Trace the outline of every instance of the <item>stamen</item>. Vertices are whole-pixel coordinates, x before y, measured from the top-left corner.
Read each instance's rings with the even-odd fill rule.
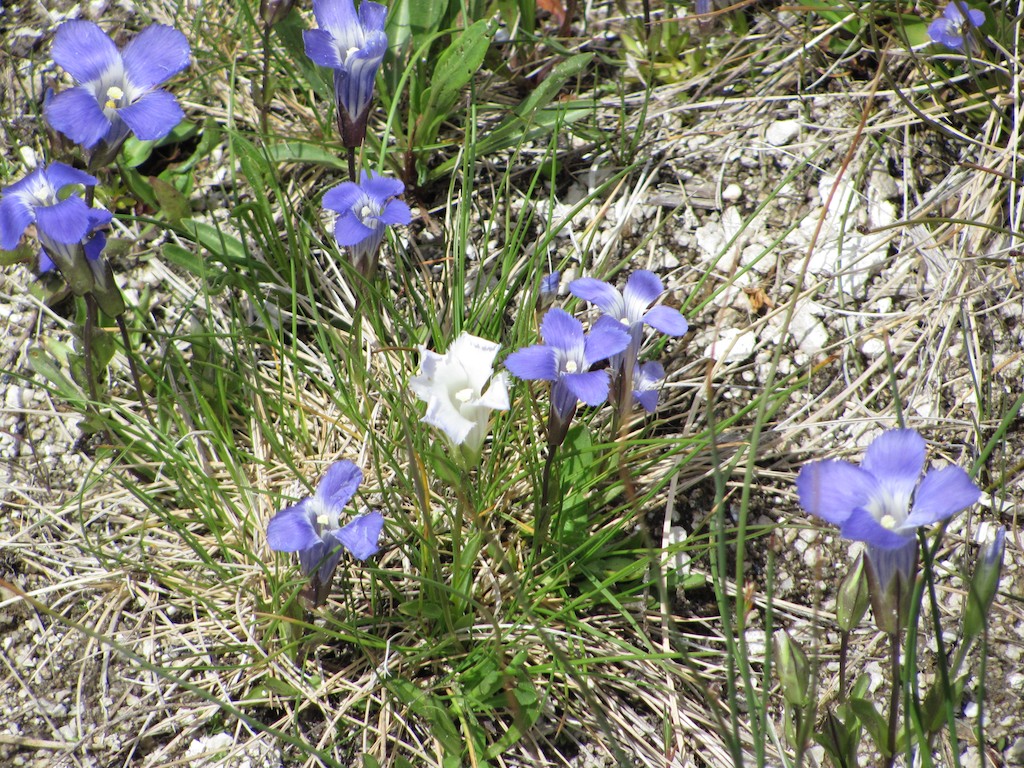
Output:
[[[124,95],[123,89],[115,85],[109,87],[107,90],[107,100],[104,105],[104,108],[109,109],[116,109]]]
[[[889,530],[893,530],[896,526],[896,520],[891,514],[885,514],[880,518],[879,522],[881,526]]]
[[[565,365],[565,372],[570,374],[577,372],[579,366],[574,360],[568,360]]]
[[[473,396],[473,390],[470,386],[455,393],[455,399],[463,403],[469,402]]]

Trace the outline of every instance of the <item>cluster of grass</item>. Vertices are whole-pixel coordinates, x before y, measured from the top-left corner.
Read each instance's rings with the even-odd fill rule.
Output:
[[[777,344],[765,374],[739,401],[724,402],[741,370],[700,362],[698,350],[667,341],[646,353],[668,355],[669,382],[655,416],[612,435],[605,410],[582,411],[556,464],[558,500],[549,540],[537,547],[547,393],[521,383],[496,421],[480,468],[466,471],[408,391],[419,348],[444,350],[462,330],[500,342],[506,351],[536,342],[540,277],[569,266],[619,283],[674,220],[627,238],[617,230],[600,248],[604,211],[639,201],[669,140],[659,122],[675,112],[725,111],[747,120],[773,98],[823,90],[822,81],[845,69],[846,94],[862,112],[840,130],[839,166],[856,176],[874,160],[908,152],[910,134],[936,128],[976,159],[971,177],[942,184],[976,191],[940,207],[934,196],[906,199],[892,250],[899,255],[926,241],[1010,268],[1009,255],[1022,224],[1018,169],[1011,151],[1021,107],[997,91],[1002,74],[1020,77],[1019,61],[988,55],[934,55],[919,48],[926,20],[868,7],[814,3],[781,22],[762,8],[728,8],[689,20],[677,8],[591,9],[584,38],[555,38],[530,0],[492,5],[401,0],[388,9],[392,50],[378,79],[379,105],[361,165],[388,171],[404,180],[418,215],[407,232],[390,233],[380,276],[365,282],[346,261],[318,201],[347,168],[338,143],[330,79],[302,54],[303,10],[266,31],[255,7],[222,4],[147,9],[188,34],[195,61],[175,87],[191,119],[156,147],[131,143],[98,199],[117,214],[116,237],[125,255],[145,263],[150,286],[129,304],[132,351],[119,350],[108,374],[106,400],[92,406],[76,379],[67,333],[34,342],[28,370],[11,370],[87,416],[93,470],[79,479],[66,508],[75,543],[60,545],[90,562],[72,592],[86,602],[118,595],[137,628],[153,623],[171,662],[145,652],[111,617],[48,605],[46,588],[28,599],[53,621],[154,680],[152,706],[160,713],[141,728],[173,755],[178,730],[235,733],[236,752],[270,739],[295,764],[394,766],[572,765],[592,751],[612,765],[800,765],[812,732],[825,744],[836,708],[826,693],[822,601],[838,584],[809,584],[802,606],[774,596],[782,527],[802,526],[787,488],[795,466],[786,449],[822,455],[848,405],[885,427],[898,422],[921,386],[927,347],[937,359],[952,342],[941,332],[953,295],[979,295],[960,258],[947,259],[948,282],[903,328],[878,324],[895,350],[916,330],[905,356],[851,361],[837,385],[820,380],[852,338],[830,349],[832,358],[780,365],[787,347]],[[366,564],[344,559],[328,606],[304,611],[298,595],[305,585],[295,562],[265,546],[265,521],[308,493],[329,464],[342,457],[358,463],[368,477],[353,504],[383,511],[387,522],[380,555]],[[972,346],[969,417],[957,424],[997,520],[1018,467],[1005,442],[1023,402],[996,388],[993,359]],[[960,764],[956,714],[968,679],[937,678],[938,708],[927,709],[911,652],[904,673],[906,724],[896,748],[931,765],[933,749]],[[792,703],[782,696],[770,653],[780,624],[815,633],[805,641],[816,671],[801,707],[811,706],[812,729],[795,745]],[[667,279],[690,323],[714,318],[717,298],[743,284],[751,268],[682,270]],[[858,680],[841,716],[862,741],[829,751],[836,766],[888,751],[881,701],[875,708]],[[795,289],[752,328],[777,322],[785,334],[800,300],[823,286],[808,277],[809,250],[788,266]],[[942,641],[937,590],[947,571],[931,538],[918,596],[936,626],[922,629],[922,642]],[[608,176],[570,208],[555,204],[576,171],[600,164]],[[696,488],[709,500],[682,541],[671,536],[675,506]],[[819,153],[793,164],[748,222],[797,178],[819,170]],[[762,489],[776,484],[792,507],[775,515],[758,504]],[[154,419],[135,400],[126,354],[134,356]],[[586,231],[573,220],[585,207],[603,211]],[[3,178],[22,175],[12,153],[2,153]],[[188,691],[188,701],[165,702],[159,691]],[[8,130],[8,147],[40,140]],[[1007,19],[995,18],[997,39],[1011,40]],[[232,764],[233,752],[208,756],[208,764]],[[941,446],[945,420],[926,425]],[[509,42],[494,43],[500,17]]]

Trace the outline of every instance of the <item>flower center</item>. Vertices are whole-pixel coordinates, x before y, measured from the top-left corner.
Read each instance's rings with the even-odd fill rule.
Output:
[[[106,92],[107,100],[104,105],[104,108],[109,109],[116,109],[124,95],[124,91],[118,86],[114,85],[109,87]]]
[[[879,520],[879,524],[886,529],[891,530],[896,527],[896,520],[892,515],[888,514],[884,514]]]
[[[470,401],[473,397],[473,390],[470,386],[462,389],[455,393],[455,399],[462,403],[466,403]]]
[[[579,367],[576,361],[570,360],[565,363],[565,372],[571,374],[576,373]]]

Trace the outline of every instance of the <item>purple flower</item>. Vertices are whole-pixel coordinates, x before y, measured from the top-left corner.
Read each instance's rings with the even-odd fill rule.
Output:
[[[656,410],[658,401],[661,384],[665,376],[664,368],[660,363],[652,361],[633,366],[632,392],[634,400],[642,406],[647,413],[652,413]]]
[[[359,147],[363,142],[373,92],[375,76],[389,44],[384,29],[387,10],[385,6],[370,0],[362,0],[357,14],[353,0],[314,0],[313,9],[319,28],[302,32],[306,54],[315,64],[334,69],[334,82],[339,124],[343,142],[346,147]]]
[[[407,204],[397,198],[405,189],[401,181],[383,177],[373,172],[363,174],[361,183],[344,182],[328,191],[323,198],[323,206],[338,213],[334,231],[335,237],[340,246],[351,246],[354,265],[364,277],[370,277],[375,270],[378,252],[387,225],[408,224],[411,220],[411,213]]]
[[[141,32],[120,53],[110,38],[95,24],[88,21],[74,20],[63,23],[57,30],[52,53],[54,61],[72,75],[77,86],[56,95],[46,103],[44,110],[49,125],[88,149],[93,149],[109,163],[131,131],[141,140],[158,140],[166,135],[185,117],[171,93],[156,87],[189,66],[190,56],[189,44],[182,33],[168,26],[152,25]]]
[[[313,495],[277,513],[270,521],[267,528],[267,537],[270,548],[276,551],[298,552],[302,571],[320,585],[329,585],[344,548],[359,560],[367,559],[379,550],[378,542],[383,526],[383,517],[379,512],[373,511],[360,516],[342,526],[339,520],[346,505],[354,494],[362,479],[362,471],[350,461],[344,460],[335,463],[328,469]]]
[[[925,441],[915,430],[901,429],[884,432],[870,444],[859,467],[845,461],[827,460],[810,463],[801,470],[796,481],[801,505],[810,513],[838,526],[844,538],[865,542],[868,546],[868,557],[875,569],[881,590],[886,590],[895,575],[902,574],[908,582],[916,559],[916,532],[919,527],[942,521],[975,503],[981,494],[964,469],[953,466],[930,470],[922,476],[925,463]]]
[[[541,326],[541,335],[545,344],[525,347],[509,355],[505,362],[507,369],[517,378],[529,380],[544,380],[552,382],[552,410],[561,424],[568,424],[575,412],[578,400],[592,406],[600,405],[607,399],[610,380],[607,370],[590,371],[591,365],[623,351],[629,343],[629,336],[618,324],[604,318],[599,319],[588,334],[584,335],[582,324],[562,309],[554,308],[545,313]]]
[[[569,291],[577,297],[590,302],[599,307],[605,315],[621,323],[631,335],[629,348],[621,359],[612,359],[612,368],[618,368],[635,364],[642,337],[642,328],[645,323],[670,336],[683,336],[688,330],[687,321],[680,312],[663,305],[650,306],[666,292],[661,281],[652,271],[638,270],[630,275],[622,292],[605,282],[592,278],[580,278],[569,283]]]
[[[93,289],[93,273],[82,242],[97,229],[108,224],[112,217],[108,211],[89,207],[79,195],[65,190],[79,186],[94,186],[97,180],[91,175],[61,163],[53,163],[47,167],[37,169],[20,181],[4,189],[0,204],[0,248],[11,250],[16,248],[23,233],[33,223],[47,261],[56,264],[76,295],[83,295]],[[103,249],[101,244],[95,251],[97,255]]]
[[[933,41],[941,44],[953,50],[963,50],[970,28],[978,28],[985,22],[985,16],[982,11],[969,8],[966,3],[959,0],[953,0],[943,11],[943,16],[933,21],[928,28],[929,35]]]

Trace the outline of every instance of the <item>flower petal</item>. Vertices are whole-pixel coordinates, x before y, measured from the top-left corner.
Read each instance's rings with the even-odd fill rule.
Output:
[[[608,314],[597,319],[586,338],[584,349],[584,359],[588,368],[598,361],[606,359],[624,351],[630,342],[630,335],[621,323],[609,316]]]
[[[119,65],[120,54],[112,40],[93,22],[81,20],[72,20],[65,22],[59,26],[55,35],[51,52],[53,60],[71,75],[77,83],[86,83],[99,80],[103,74]]]
[[[663,305],[659,305],[650,309],[643,317],[643,322],[653,327],[664,334],[675,337],[684,335],[688,330],[688,324],[685,318],[679,310],[669,308]]]
[[[493,410],[508,410],[510,406],[508,394],[508,384],[506,372],[499,372],[492,377],[490,383],[483,392],[480,398],[477,400],[476,405]]]
[[[982,493],[962,468],[954,466],[948,466],[943,468],[929,471],[919,485],[915,493],[912,509],[902,528],[910,530],[947,519],[952,515],[976,503]]]
[[[66,186],[70,185],[95,186],[97,182],[95,177],[85,172],[63,163],[53,162],[45,169],[44,174],[47,180],[57,193]]]
[[[629,322],[636,322],[646,311],[664,292],[662,281],[654,273],[647,270],[637,270],[631,274],[626,283],[623,294],[627,314],[630,318]]]
[[[446,394],[436,393],[429,398],[427,409],[422,421],[439,429],[447,435],[455,445],[461,445],[465,440],[476,423],[462,415]]]
[[[365,560],[379,551],[379,540],[384,524],[384,519],[380,512],[372,511],[354,519],[341,529],[332,534],[356,559]]]
[[[411,211],[408,205],[404,201],[398,200],[390,200],[385,206],[377,220],[384,224],[393,226],[398,225],[408,225],[411,221]]]
[[[899,549],[907,546],[908,541],[914,541],[913,535],[907,536],[886,528],[881,525],[870,512],[858,506],[841,525],[841,535],[848,539],[865,542],[871,546],[881,549]]]
[[[360,186],[365,193],[381,203],[389,199],[402,195],[404,191],[404,183],[397,179],[383,176],[373,172],[363,174]]]
[[[572,353],[582,349],[584,344],[584,336],[582,323],[561,309],[555,308],[548,311],[544,316],[541,326],[541,334],[545,344]]]
[[[363,478],[363,473],[353,462],[346,460],[340,460],[331,465],[316,488],[316,497],[330,508],[339,509],[345,506],[354,494]]]
[[[304,499],[297,504],[280,511],[269,521],[267,528],[267,538],[269,546],[276,551],[292,552],[306,550],[322,541],[316,532],[307,510],[308,499]]]
[[[122,55],[126,74],[131,85],[138,89],[147,91],[159,85],[188,67],[190,62],[190,47],[187,39],[183,33],[169,26],[158,24],[153,24],[140,32],[123,50]]]
[[[606,314],[616,320],[620,320],[624,317],[625,307],[622,294],[616,288],[605,282],[594,278],[580,278],[569,282],[568,289],[572,295],[589,302],[600,308]]]
[[[76,143],[90,149],[108,134],[112,126],[110,120],[106,117],[92,92],[83,87],[74,87],[55,96],[44,105],[44,115],[49,125]]]
[[[358,34],[359,21],[353,0],[313,0],[313,11],[319,28],[328,30],[337,37],[342,33],[347,46],[349,37]]]
[[[35,209],[37,229],[46,237],[63,244],[76,244],[81,242],[89,232],[90,212],[88,207],[80,197],[72,196],[51,206],[41,206]]]
[[[358,11],[358,15],[360,24],[364,30],[369,33],[374,32],[383,32],[385,27],[387,8],[386,6],[369,0],[364,0],[360,4]]]
[[[600,405],[606,401],[609,393],[610,377],[606,370],[569,374],[564,374],[561,378],[567,388],[580,400],[590,406]]]
[[[330,33],[323,29],[303,30],[302,36],[307,57],[319,66],[335,69],[342,67],[342,61],[339,49]]]
[[[554,348],[544,345],[533,345],[514,352],[507,357],[504,363],[506,368],[517,378],[528,380],[541,380],[554,381],[558,378],[557,359],[557,354]]]
[[[802,468],[796,480],[800,504],[809,513],[834,524],[842,524],[852,515],[855,509],[861,509],[867,504],[877,487],[877,481],[868,472],[846,461],[834,460],[811,462]]]
[[[327,191],[322,197],[322,207],[340,213],[351,213],[362,197],[362,191],[358,185],[352,182],[343,182]]]
[[[8,190],[0,200],[0,248],[7,250],[13,250],[17,247],[21,237],[27,227],[35,218],[33,208],[20,196],[12,193]]]
[[[172,94],[163,90],[156,90],[145,94],[133,103],[118,110],[118,114],[140,140],[160,140],[172,131],[184,118],[184,114]]]
[[[898,429],[881,433],[867,448],[861,466],[881,482],[905,490],[908,497],[920,479],[925,460],[925,441],[916,431],[909,429]]]
[[[339,215],[335,223],[334,236],[340,246],[355,246],[376,235],[378,231],[365,225],[351,210]]]

